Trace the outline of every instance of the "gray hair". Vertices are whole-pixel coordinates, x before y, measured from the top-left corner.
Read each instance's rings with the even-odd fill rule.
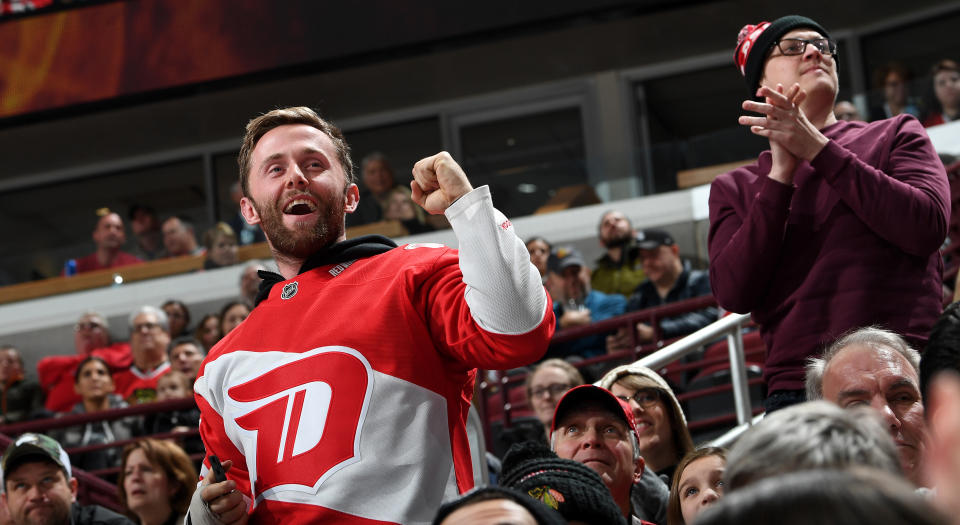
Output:
[[[910,364],[914,368],[919,378],[920,370],[920,354],[909,346],[903,338],[894,332],[874,326],[870,326],[851,331],[840,337],[825,350],[821,358],[811,358],[807,361],[805,384],[807,399],[812,400],[823,399],[823,377],[827,366],[843,349],[855,345],[863,345],[875,349],[888,348],[901,354]]]
[[[844,409],[826,401],[812,401],[792,406],[770,414],[738,440],[728,454],[724,479],[730,489],[747,485],[758,480],[796,471],[816,469],[844,470],[855,465],[873,467],[902,477],[903,473],[895,445],[873,410],[866,408]]]
[[[103,314],[97,311],[93,310],[86,310],[78,317],[77,322],[85,318],[96,318],[99,322],[105,329],[109,326],[106,318]]]
[[[134,322],[137,317],[143,314],[152,314],[156,316],[158,323],[164,331],[169,333],[169,325],[168,318],[165,312],[161,309],[151,305],[144,305],[134,310],[128,317],[128,326],[132,332],[134,329]]]

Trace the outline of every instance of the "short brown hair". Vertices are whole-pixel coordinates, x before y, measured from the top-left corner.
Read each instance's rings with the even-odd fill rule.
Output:
[[[117,480],[119,500],[127,515],[135,520],[139,520],[127,506],[127,498],[124,487],[125,473],[128,458],[132,452],[139,449],[143,451],[148,461],[155,467],[162,470],[166,474],[169,483],[176,485],[177,489],[170,498],[170,505],[176,515],[181,516],[187,513],[193,493],[196,488],[198,475],[189,457],[181,447],[172,442],[148,438],[144,438],[126,446],[123,450],[122,455],[121,467]]]
[[[346,177],[347,185],[356,183],[356,178],[350,148],[339,128],[322,118],[309,107],[300,106],[273,110],[255,118],[248,122],[238,157],[241,187],[244,195],[249,197],[249,175],[253,150],[263,135],[280,126],[302,124],[318,129],[331,139],[337,151],[337,155]]]
[[[943,71],[960,72],[960,67],[955,61],[948,59],[944,59],[939,61],[932,67],[931,72],[931,76],[935,76],[938,72],[939,73]]]

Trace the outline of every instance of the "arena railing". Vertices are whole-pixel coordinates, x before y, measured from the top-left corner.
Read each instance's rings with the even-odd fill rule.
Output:
[[[23,433],[31,432],[48,434],[52,430],[81,425],[93,422],[107,421],[156,413],[180,410],[187,410],[197,407],[192,397],[144,404],[86,414],[64,414],[57,417],[0,425],[0,446],[4,451],[11,441]],[[78,498],[82,504],[97,504],[121,512],[116,485],[106,480],[102,476],[119,473],[119,467],[90,472],[74,467],[72,471],[79,484]],[[77,447],[65,447],[66,452],[71,455],[110,448],[120,448],[145,437],[164,438],[185,438],[199,435],[199,428],[181,432],[172,432],[160,434],[141,435],[134,438],[107,443]],[[191,457],[196,461],[202,457]]]
[[[749,314],[729,314],[708,326],[679,339],[662,341],[657,320],[717,305],[713,296],[703,296],[634,312],[555,333],[550,346],[590,335],[607,333],[626,327],[631,340],[628,350],[582,360],[575,363],[578,368],[597,363],[627,359],[656,370],[675,363],[721,338],[726,338],[728,351],[726,358],[679,364],[673,371],[697,370],[711,365],[729,362],[730,383],[697,391],[685,392],[678,395],[681,401],[710,395],[729,390],[733,391],[733,417],[721,416],[701,421],[691,421],[689,426],[702,428],[734,423],[734,430],[750,426],[754,418],[749,392],[751,386],[762,384],[762,378],[748,378],[743,341],[744,328],[751,322]],[[493,443],[492,429],[494,421],[486,412],[488,400],[493,401],[498,397],[503,406],[502,424],[505,429],[511,427],[513,406],[509,397],[510,390],[525,381],[526,373],[507,373],[494,377],[483,375],[479,385],[480,403],[477,404],[486,427],[488,443]],[[655,343],[642,344],[637,341],[633,327],[639,322],[646,322],[655,329]]]

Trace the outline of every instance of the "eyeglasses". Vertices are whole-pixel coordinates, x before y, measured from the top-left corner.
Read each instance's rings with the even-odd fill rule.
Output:
[[[537,398],[542,397],[546,394],[549,393],[551,397],[557,397],[564,393],[570,389],[570,385],[566,384],[555,383],[544,387],[539,387],[531,389],[530,393],[532,398]]]
[[[632,400],[642,407],[647,408],[653,406],[656,402],[660,400],[661,394],[659,390],[650,388],[645,388],[637,391],[631,396],[616,396],[620,399],[625,402]]]
[[[837,51],[837,45],[836,41],[826,38],[810,39],[811,40],[792,38],[785,38],[776,42],[776,46],[780,49],[781,53],[786,56],[792,56],[801,55],[805,52],[807,44],[812,44],[822,55],[829,56],[835,55]]]
[[[92,330],[103,327],[98,323],[86,321],[82,321],[76,323],[74,327],[75,331],[79,332],[81,331]]]
[[[144,331],[144,330],[149,331],[154,331],[161,326],[159,323],[147,322],[144,323],[136,324],[132,327],[134,333],[138,333]]]

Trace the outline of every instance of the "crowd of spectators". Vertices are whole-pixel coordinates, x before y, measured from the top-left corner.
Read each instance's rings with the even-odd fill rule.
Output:
[[[710,197],[710,268],[702,271],[683,259],[674,236],[662,229],[635,230],[626,214],[611,209],[600,217],[597,236],[604,255],[591,266],[577,250],[534,236],[524,244],[552,300],[558,331],[581,327],[620,315],[711,294],[726,310],[752,313],[767,346],[767,417],[740,436],[729,449],[695,445],[678,389],[657,372],[637,363],[596,362],[598,357],[689,334],[719,319],[719,308],[705,308],[555,345],[526,375],[525,392],[536,419],[534,434],[518,437],[494,470],[495,485],[479,487],[439,507],[434,523],[473,523],[496,514],[505,523],[596,523],[687,524],[834,521],[846,523],[945,523],[960,510],[960,367],[958,303],[941,313],[942,262],[937,250],[944,237],[949,202],[945,174],[916,120],[898,114],[923,115],[905,92],[910,75],[900,66],[884,69],[884,121],[857,124],[856,107],[836,105],[836,46],[825,29],[810,19],[792,16],[743,28],[735,59],[749,90],[742,108],[763,116],[742,116],[740,123],[771,142],[756,163],[718,177]],[[191,324],[190,306],[178,300],[135,308],[129,315],[130,342],[113,342],[104,316],[84,311],[75,326],[75,355],[46,357],[37,366],[42,388],[26,379],[16,347],[0,347],[3,424],[60,414],[89,414],[139,404],[190,397],[205,353],[246,319],[256,305],[259,266],[250,264],[241,277],[241,297]],[[119,467],[119,499],[135,523],[176,523],[184,520],[197,477],[188,454],[205,451],[193,434],[174,443],[146,438],[118,450],[105,448],[66,455],[63,449],[108,443],[146,435],[195,431],[200,425],[196,407],[66,427],[47,436],[21,435],[2,456],[4,502],[17,524],[26,508],[17,492],[44,476],[66,502],[77,489],[70,465],[96,471]],[[398,220],[410,234],[431,228],[382,155],[371,155],[361,163],[367,203],[356,221]],[[146,207],[131,213],[143,258],[202,254],[189,218],[174,215],[161,222]],[[98,250],[82,263],[112,268],[122,258],[123,226],[119,214],[104,210],[92,234]],[[943,60],[933,72],[942,123],[954,119],[960,100],[956,63]],[[227,223],[219,223],[204,238],[209,268],[235,264],[239,237]],[[893,224],[888,209],[905,209]],[[815,64],[800,74],[796,63]],[[66,504],[64,514],[83,512]]]
[[[945,58],[938,61],[926,70],[916,70],[901,62],[891,62],[876,69],[873,74],[875,92],[865,114],[849,100],[838,100],[835,105],[834,112],[838,120],[855,121],[875,121],[891,118],[901,114],[908,114],[920,120],[925,128],[952,122],[960,118],[960,66],[956,60]],[[920,94],[910,91],[919,88]]]
[[[195,328],[191,325],[190,307],[181,300],[171,299],[158,306],[146,305],[134,309],[128,317],[129,341],[114,341],[106,318],[95,311],[82,312],[74,327],[74,354],[44,357],[37,365],[38,382],[27,377],[17,348],[7,344],[0,349],[0,415],[3,424],[99,413],[139,404],[176,399],[193,399],[193,385],[206,352],[225,334],[242,322],[252,307],[243,299],[229,301],[217,312],[204,315]],[[175,441],[190,454],[203,454],[204,448],[198,435],[199,409],[192,407],[117,418],[90,420],[74,425],[53,423],[49,435],[71,452],[73,465],[88,471],[112,473],[120,464],[120,449],[103,445],[126,442],[139,436],[175,433],[185,433]],[[203,342],[191,335],[196,332],[203,337]]]

